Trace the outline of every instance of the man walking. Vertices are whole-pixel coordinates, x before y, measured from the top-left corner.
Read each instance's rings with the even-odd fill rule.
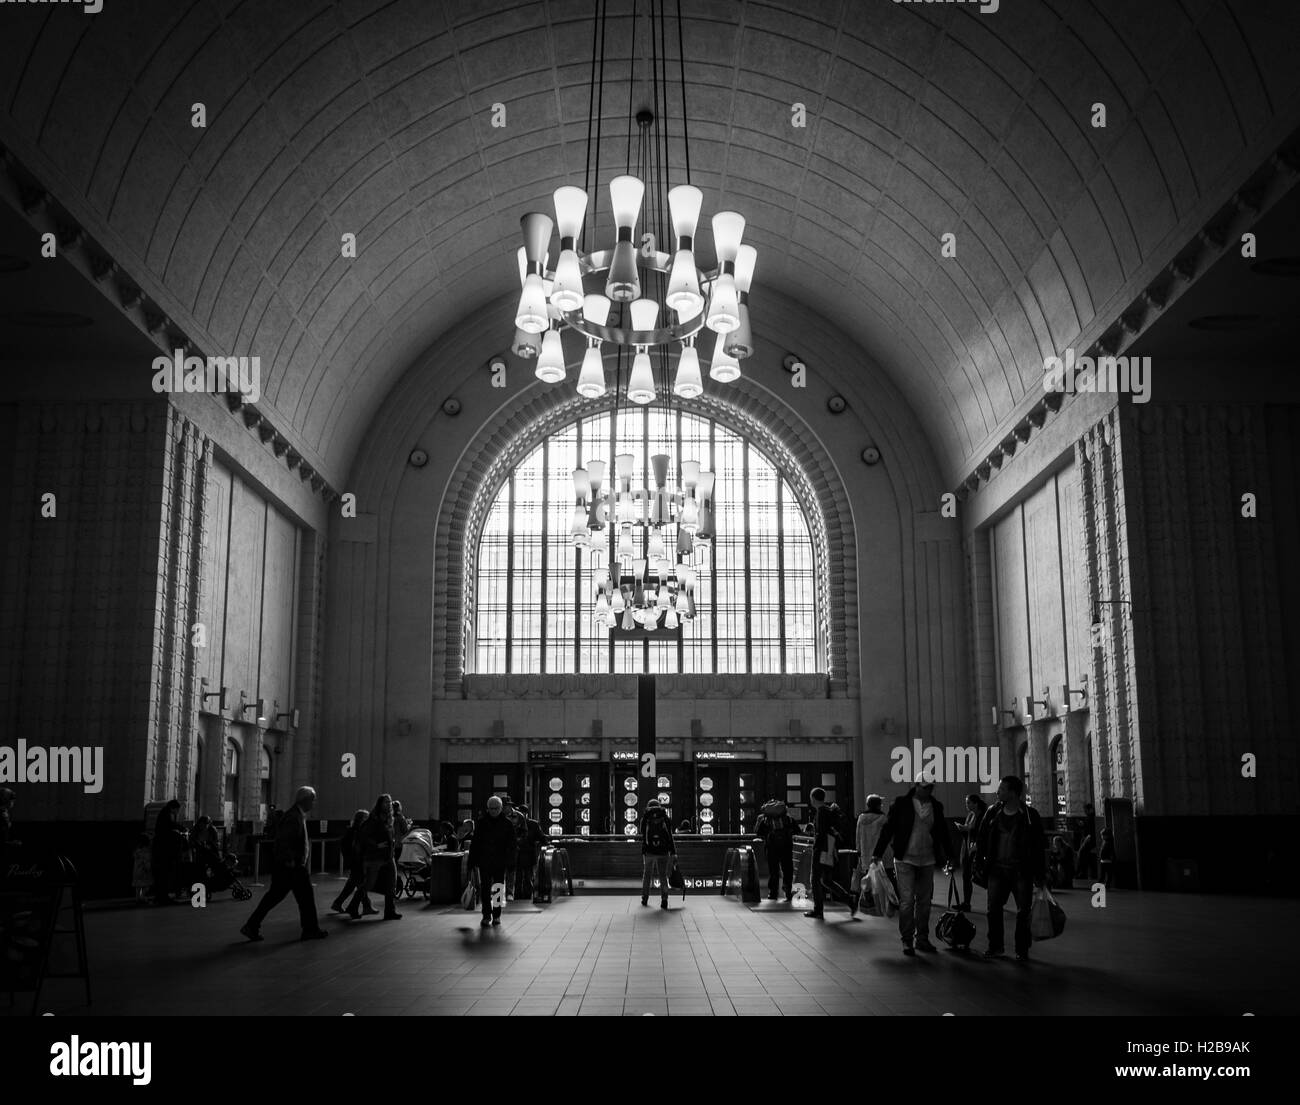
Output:
[[[281,816],[276,834],[271,885],[240,932],[251,941],[262,941],[261,925],[267,914],[292,892],[298,906],[303,940],[324,938],[326,934],[319,925],[308,866],[309,840],[305,816],[312,809],[316,796],[315,789],[304,785],[297,792],[293,807]]]
[[[920,772],[909,792],[893,801],[873,851],[873,861],[878,863],[888,847],[893,847],[899,898],[899,926],[904,955],[914,957],[916,950],[935,953],[938,949],[929,941],[929,918],[936,865],[943,864],[946,872],[951,871],[953,851],[941,804],[933,798],[933,779],[925,772]]]
[[[514,866],[517,845],[515,827],[503,812],[504,804],[501,798],[494,795],[488,799],[486,813],[475,823],[468,859],[469,866],[478,870],[482,911],[481,927],[499,926],[507,889],[506,872]]]
[[[768,890],[768,900],[776,900],[779,883],[784,882],[785,899],[788,904],[793,898],[793,842],[795,825],[788,814],[786,805],[774,798],[764,805],[755,827],[755,833],[765,844],[769,871]]]
[[[668,818],[656,799],[652,799],[647,804],[642,830],[643,878],[641,905],[647,906],[653,876],[657,873],[661,891],[661,909],[668,910],[668,881],[671,865],[676,859],[675,843]]]
[[[812,881],[814,908],[803,915],[808,918],[824,919],[824,904],[828,892],[834,900],[847,904],[853,917],[858,910],[858,898],[835,881],[835,859],[838,848],[843,842],[844,834],[837,825],[838,806],[827,804],[825,789],[818,787],[810,790],[810,803],[814,811],[812,832],[814,839],[812,862]]]
[[[984,958],[995,959],[1005,956],[1003,908],[1012,894],[1016,899],[1015,958],[1021,962],[1027,961],[1031,942],[1031,913],[1033,888],[1042,886],[1046,877],[1045,837],[1039,815],[1023,801],[1024,782],[1017,776],[1006,776],[1000,781],[996,801],[982,818],[977,835],[975,866],[987,875],[988,929],[989,946]]]

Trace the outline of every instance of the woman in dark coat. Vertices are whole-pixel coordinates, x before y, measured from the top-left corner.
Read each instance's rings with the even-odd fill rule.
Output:
[[[152,868],[154,880],[154,895],[156,904],[176,904],[171,897],[178,880],[178,870],[184,837],[177,827],[176,817],[180,808],[179,800],[172,799],[160,812],[156,821],[152,843]]]
[[[332,911],[338,913],[348,912],[345,903],[351,893],[359,892],[361,899],[361,914],[366,915],[377,912],[370,903],[364,891],[364,871],[362,827],[368,818],[368,810],[356,810],[350,824],[340,838],[341,855],[348,869],[348,878],[343,888],[331,906]]]
[[[401,919],[401,914],[396,911],[394,900],[396,875],[393,812],[391,795],[385,793],[381,795],[361,829],[365,882],[357,891],[348,910],[349,915],[357,920],[361,900],[365,897],[366,891],[373,890],[383,894],[385,902],[384,920]]]

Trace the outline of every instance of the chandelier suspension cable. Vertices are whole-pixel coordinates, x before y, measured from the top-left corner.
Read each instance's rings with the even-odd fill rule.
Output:
[[[686,184],[690,183],[689,127],[686,100],[686,88],[684,76],[684,62],[681,0],[677,0],[677,27],[678,35],[680,83],[682,110],[683,140],[685,155],[685,162]]]
[[[599,203],[600,158],[601,142],[601,124],[603,120],[603,103],[606,29],[607,19],[607,0],[600,0],[600,47],[599,70],[599,90],[597,99],[595,170],[596,191],[592,202],[587,206],[594,226],[598,225],[597,212]]]
[[[590,195],[592,166],[591,153],[596,87],[597,36],[601,21],[600,16],[602,0],[593,0],[593,25],[589,87],[589,99],[584,174],[584,191]],[[587,248],[586,230],[587,214],[585,210],[580,235],[580,243],[583,250]]]
[[[631,40],[629,56],[628,97],[628,128],[626,172],[630,176],[632,172],[632,150],[634,119],[634,113],[632,109],[635,86],[636,60],[637,2],[633,0],[631,20]]]

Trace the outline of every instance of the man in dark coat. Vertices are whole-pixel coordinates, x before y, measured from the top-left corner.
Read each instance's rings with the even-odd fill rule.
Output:
[[[938,950],[929,939],[929,918],[936,866],[941,865],[950,872],[954,853],[942,805],[933,798],[933,778],[924,772],[917,776],[915,786],[892,803],[873,852],[873,861],[879,862],[886,849],[892,845],[898,883],[899,905],[899,927],[905,956],[914,956],[916,950],[934,952]]]
[[[989,946],[984,958],[1002,958],[1005,952],[1003,910],[1009,897],[1015,895],[1017,911],[1015,937],[1016,959],[1025,962],[1032,942],[1030,922],[1033,888],[1042,886],[1046,877],[1045,836],[1038,813],[1023,802],[1024,783],[1018,776],[1007,776],[1000,781],[996,802],[986,811],[977,831],[975,867],[987,877],[988,928]]]
[[[470,867],[478,870],[482,913],[481,926],[499,925],[506,894],[506,871],[514,864],[517,848],[516,832],[513,823],[503,814],[504,804],[501,798],[494,795],[487,801],[487,812],[475,823],[468,859]]]
[[[281,816],[276,835],[271,885],[240,932],[252,941],[264,940],[259,929],[267,914],[292,892],[298,906],[303,940],[324,938],[327,934],[320,927],[308,868],[309,844],[306,816],[314,804],[316,793],[313,788],[305,786],[298,789],[293,807]]]
[[[669,875],[676,857],[675,843],[668,817],[656,798],[647,803],[645,816],[641,828],[643,863],[643,880],[641,904],[647,906],[652,880],[657,874],[661,892],[661,909],[668,909]]]
[[[775,900],[781,880],[783,879],[786,902],[791,902],[793,894],[793,840],[795,833],[795,824],[788,814],[786,805],[773,798],[763,807],[755,827],[755,833],[765,844],[769,871],[768,890],[768,900]]]
[[[177,825],[180,807],[179,801],[172,798],[159,813],[155,822],[151,858],[154,886],[154,904],[170,905],[177,904],[172,896],[179,884],[181,857],[185,839]]]

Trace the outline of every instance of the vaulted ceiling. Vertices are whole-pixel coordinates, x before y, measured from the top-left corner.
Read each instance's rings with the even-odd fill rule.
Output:
[[[747,215],[746,239],[760,250],[752,310],[760,331],[764,290],[798,301],[848,333],[897,385],[922,421],[947,475],[957,476],[1040,394],[1043,356],[1097,334],[1300,120],[1300,9],[1289,0],[1005,0],[988,15],[972,4],[893,3],[889,0],[683,1],[692,180],[705,190],[705,214],[730,206]],[[547,207],[555,186],[584,181],[593,0],[449,3],[429,1],[108,0],[97,16],[68,4],[0,6],[0,140],[207,352],[259,354],[270,417],[330,479],[341,480],[382,399],[422,351],[490,300],[503,304],[495,349],[509,346],[520,214]],[[609,0],[603,133],[617,163],[625,153],[632,0]],[[344,232],[359,236],[356,260],[339,256]],[[956,258],[940,258],[941,235],[956,234]],[[193,103],[205,103],[207,128],[191,126]],[[793,103],[806,105],[807,127],[792,127]],[[492,127],[493,103],[506,105],[506,127]],[[1092,126],[1093,104],[1106,105],[1106,127]]]

